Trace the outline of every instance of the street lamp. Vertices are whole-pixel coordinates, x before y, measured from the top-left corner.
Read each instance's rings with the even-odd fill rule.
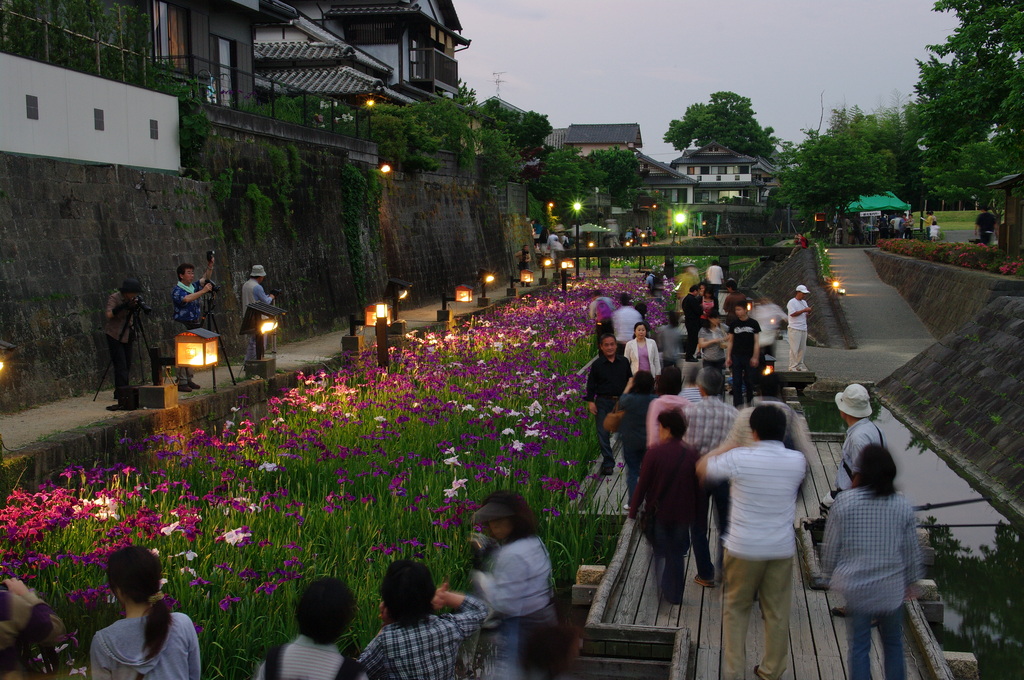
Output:
[[[685,229],[686,215],[683,211],[676,213],[674,218],[676,226],[676,229],[673,230],[673,236],[672,240],[673,244],[676,243],[676,232],[681,229]]]
[[[540,284],[545,285],[547,281],[546,276],[546,269],[553,266],[553,260],[549,257],[541,260],[540,264],[541,268],[541,275]]]
[[[575,278],[580,279],[580,274],[578,265],[580,258],[580,212],[582,208],[582,204],[578,201],[573,203],[573,208],[575,215],[575,260],[576,264],[575,271]]]
[[[381,368],[387,368],[388,364],[388,345],[387,341],[388,327],[391,317],[391,311],[386,303],[378,303],[367,308],[367,320],[369,320],[369,311],[370,307],[374,308],[375,329],[378,365]]]

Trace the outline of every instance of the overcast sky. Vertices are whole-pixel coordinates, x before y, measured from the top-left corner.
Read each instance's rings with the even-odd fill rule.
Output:
[[[932,12],[932,0],[564,0],[454,0],[470,47],[459,55],[460,77],[475,89],[481,101],[496,93],[494,72],[501,72],[500,97],[521,108],[547,114],[554,128],[576,123],[640,123],[645,153],[665,162],[679,154],[661,140],[671,120],[681,117],[689,104],[708,101],[712,92],[732,91],[751,99],[760,125],[773,127],[780,139],[803,141],[802,129],[818,127],[823,102],[826,112],[844,104],[870,110],[890,103],[895,96],[912,97],[918,73],[915,59],[925,59],[927,45],[943,42],[957,24],[951,15]]]

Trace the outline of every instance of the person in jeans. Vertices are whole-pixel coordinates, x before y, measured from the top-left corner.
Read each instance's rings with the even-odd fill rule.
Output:
[[[682,440],[687,428],[686,420],[680,411],[670,410],[658,415],[659,443],[650,449],[645,456],[639,482],[630,502],[629,518],[635,518],[641,505],[653,516],[649,520],[654,523],[652,546],[656,562],[661,597],[670,604],[681,604],[685,579],[685,558],[692,542],[697,569],[696,583],[704,587],[714,587],[714,566],[711,560],[707,536],[707,499],[696,474],[696,466],[699,456],[695,448]]]
[[[209,282],[213,272],[214,260],[211,254],[205,274],[195,285],[195,266],[190,263],[183,263],[177,267],[178,282],[171,294],[174,311],[173,318],[190,330],[201,326],[203,317],[200,299],[213,291],[213,285]],[[200,389],[200,385],[196,384],[193,379],[193,369],[179,366],[177,374],[177,388],[179,392],[190,392],[195,389]]]
[[[649,371],[638,371],[632,378],[618,404],[619,409],[625,412],[618,431],[626,466],[627,500],[631,498],[636,487],[647,445],[647,417],[650,404],[657,398],[654,393],[655,379]]]
[[[614,408],[619,398],[623,393],[632,374],[628,361],[617,353],[616,336],[609,334],[601,335],[599,344],[600,354],[593,362],[589,371],[584,399],[588,405],[589,412],[595,416],[595,423],[602,459],[601,474],[607,476],[613,474],[615,461],[611,446],[610,434],[604,427],[604,419]]]
[[[830,589],[844,595],[847,605],[850,680],[871,680],[870,661],[872,619],[877,620],[883,651],[884,680],[904,680],[905,672],[901,625],[904,599],[916,597],[916,583],[923,575],[920,546],[916,534],[917,521],[912,505],[893,488],[898,468],[886,447],[872,444],[864,448],[860,456],[860,469],[853,489],[840,495],[829,513],[822,552],[822,568],[831,578]]]
[[[734,311],[737,319],[727,330],[726,367],[731,367],[733,372],[733,404],[738,408],[745,403],[752,404],[754,393],[754,375],[759,364],[759,355],[760,349],[759,340],[760,326],[756,320],[749,318],[746,303],[735,305]]]

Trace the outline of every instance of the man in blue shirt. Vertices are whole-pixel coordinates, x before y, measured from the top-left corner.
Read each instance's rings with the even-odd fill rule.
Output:
[[[195,266],[190,263],[183,263],[177,267],[178,283],[172,291],[172,300],[174,308],[174,320],[180,322],[188,329],[193,329],[201,326],[203,317],[200,298],[213,291],[213,286],[209,279],[212,275],[214,259],[211,255],[208,259],[208,265],[203,277],[198,282],[198,286],[195,285]],[[190,392],[201,387],[192,380],[193,372],[190,368],[182,367],[178,369],[177,383],[179,392]]]

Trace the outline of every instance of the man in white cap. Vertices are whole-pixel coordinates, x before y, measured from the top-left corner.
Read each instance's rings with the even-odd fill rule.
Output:
[[[241,301],[243,313],[250,304],[257,302],[271,304],[276,296],[267,294],[261,285],[266,275],[265,268],[261,265],[254,265],[251,270],[249,280],[241,287]],[[246,362],[257,358],[255,334],[251,334],[249,340],[245,356]]]
[[[804,299],[810,292],[807,287],[801,284],[796,287],[795,296],[787,302],[788,324],[788,337],[790,349],[789,371],[808,371],[803,359],[806,347],[807,331],[807,315],[813,310]]]
[[[852,488],[854,479],[859,472],[860,467],[860,454],[864,447],[870,444],[885,446],[885,439],[880,430],[870,419],[872,413],[869,394],[866,388],[859,384],[850,384],[843,392],[835,394],[835,401],[841,416],[847,427],[846,435],[842,449],[842,460],[837,472],[834,489],[821,501],[821,510],[823,515],[827,513],[838,493]]]

